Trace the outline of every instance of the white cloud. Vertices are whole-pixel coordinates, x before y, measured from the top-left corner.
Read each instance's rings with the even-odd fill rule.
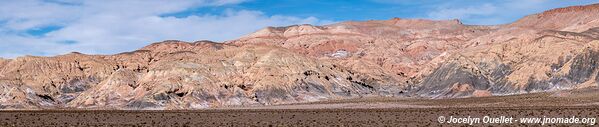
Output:
[[[437,10],[428,14],[429,17],[433,19],[458,19],[471,18],[472,16],[481,15],[488,15],[495,14],[497,11],[497,7],[494,6],[496,5],[488,4],[488,3],[480,6],[476,6],[459,8],[440,8]]]
[[[438,3],[434,5],[430,5],[432,10],[427,12],[427,18],[438,19],[459,19],[468,24],[487,25],[500,24],[512,22],[522,17],[530,14],[537,13],[551,9],[561,7],[589,4],[599,2],[599,0],[588,0],[566,1],[535,0],[515,0],[493,1],[479,1],[457,0],[447,1]]]
[[[245,0],[222,0],[176,1],[107,1],[103,0],[82,2],[74,1],[35,1],[19,1],[8,4],[0,4],[0,57],[11,58],[24,55],[40,55],[49,56],[67,53],[74,51],[92,54],[109,54],[134,50],[150,43],[170,39],[189,41],[202,40],[210,40],[223,41],[235,38],[267,26],[279,26],[297,24],[320,24],[331,23],[312,17],[298,17],[279,15],[270,16],[258,11],[244,10],[228,10],[221,14],[202,14],[183,17],[159,16],[165,14],[176,13],[190,9],[211,6],[220,6],[240,3]],[[34,30],[45,26],[61,26],[61,29],[39,36],[34,36],[26,34],[28,30]]]

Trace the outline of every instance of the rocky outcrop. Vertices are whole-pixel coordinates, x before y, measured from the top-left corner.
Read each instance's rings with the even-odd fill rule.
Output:
[[[457,97],[468,96],[472,95],[476,91],[487,91],[490,87],[491,84],[489,79],[483,75],[471,72],[463,67],[459,66],[454,63],[450,63],[440,67],[427,77],[423,81],[421,86],[418,90],[417,95],[426,96],[430,96],[439,97],[437,96],[446,97]]]
[[[592,5],[576,6],[561,8],[554,9],[537,14],[527,16],[507,26],[512,27],[528,27],[538,29],[548,29],[564,31],[577,32],[581,32],[597,26],[599,25],[599,20],[595,17],[599,17],[599,4],[590,4]]]
[[[581,55],[583,50],[587,48],[596,48],[598,17],[596,12],[599,6],[593,5],[560,8],[528,16],[511,24],[495,26],[476,26],[464,25],[457,20],[435,21],[431,20],[395,19],[380,21],[352,22],[345,22],[318,27],[321,31],[300,36],[279,36],[266,39],[260,38],[245,37],[229,42],[236,45],[253,44],[275,45],[287,48],[322,60],[340,63],[360,72],[368,74],[386,75],[404,82],[404,85],[416,88],[409,92],[416,96],[436,97],[440,98],[502,95],[575,88],[589,84],[585,77],[594,74],[594,69],[587,66],[579,68],[569,66],[564,69],[558,68],[547,63],[555,65],[577,63],[571,59]],[[335,34],[331,31],[337,28],[343,28],[346,34]],[[584,57],[580,64],[592,64],[593,59]],[[578,70],[583,68],[587,72],[575,71],[571,73],[556,70]]]
[[[228,43],[235,45],[255,44],[262,45],[270,45],[283,47],[302,54],[322,60],[339,63],[359,72],[368,74],[372,74],[382,79],[387,77],[402,80],[408,80],[414,77],[418,77],[420,71],[423,67],[428,65],[431,60],[445,52],[459,49],[465,46],[467,40],[486,34],[493,30],[493,27],[481,26],[470,26],[464,25],[456,20],[437,21],[431,20],[409,19],[402,19],[396,18],[391,20],[377,21],[355,22],[345,22],[323,26],[313,26],[307,25],[272,28],[267,28]],[[295,36],[284,36],[293,34]]]
[[[42,57],[21,57],[7,63],[7,68],[2,71],[4,87],[3,92],[11,94],[2,96],[4,106],[11,108],[29,106],[45,108],[104,108],[127,109],[188,109],[227,106],[283,104],[288,103],[308,102],[326,99],[361,97],[366,96],[401,96],[395,92],[403,89],[392,80],[379,80],[336,64],[320,61],[291,52],[286,49],[276,47],[247,45],[238,47],[225,44],[209,42],[199,42],[191,43],[176,41],[159,42],[133,52],[107,56],[98,56],[75,54],[46,58]],[[22,101],[12,103],[9,101]]]
[[[560,38],[559,41],[553,41],[547,42],[540,40],[530,43],[525,44],[517,43],[502,44],[500,52],[494,52],[494,47],[490,47],[491,51],[486,53],[476,50],[468,52],[462,52],[458,55],[454,56],[449,62],[442,65],[426,76],[421,83],[418,84],[419,88],[415,93],[417,95],[437,98],[458,97],[484,96],[514,94],[580,88],[594,86],[597,82],[593,80],[593,75],[597,74],[599,41],[595,41],[580,43],[566,39]],[[509,52],[515,50],[513,54]],[[482,95],[479,93],[486,93]]]

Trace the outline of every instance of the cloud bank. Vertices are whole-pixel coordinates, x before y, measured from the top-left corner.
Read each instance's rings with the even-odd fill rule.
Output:
[[[268,26],[283,26],[297,24],[310,24],[319,25],[333,23],[319,18],[340,17],[345,20],[368,20],[375,19],[382,20],[394,17],[409,18],[419,18],[443,20],[448,19],[460,19],[464,24],[483,25],[491,25],[509,23],[527,15],[554,8],[595,3],[599,0],[564,0],[560,1],[550,0],[380,0],[358,1],[316,1],[312,0],[300,1],[237,0],[84,0],[9,0],[0,2],[0,57],[13,58],[24,55],[51,56],[68,53],[74,51],[89,54],[111,54],[134,50],[154,42],[173,39],[187,41],[206,40],[221,41],[230,40]],[[320,17],[309,17],[315,15]]]
[[[370,0],[374,2],[413,8],[419,10],[413,15],[409,15],[412,17],[428,19],[444,20],[451,19],[460,19],[464,24],[481,25],[493,25],[510,23],[527,15],[538,13],[555,8],[579,5],[583,5],[597,3],[599,2],[599,0],[418,0]]]
[[[241,36],[267,26],[280,26],[296,24],[322,24],[331,23],[331,21],[321,20],[314,17],[299,17],[279,15],[267,15],[260,11],[248,10],[228,10],[218,14],[192,14],[182,17],[168,16],[168,14],[183,12],[189,9],[232,5],[246,2],[242,0],[172,0],[168,1],[148,0],[129,0],[125,1],[97,0],[83,1],[57,0],[24,0],[20,1],[3,2],[0,6],[0,46],[0,57],[11,58],[27,55],[52,56],[76,51],[88,54],[110,54],[134,50],[153,42],[171,39],[188,41],[205,40],[223,41]]]
[[[512,22],[526,15],[543,12],[544,11],[555,8],[579,5],[590,4],[599,2],[599,0],[579,0],[569,1],[565,0],[561,1],[547,0],[512,0],[490,1],[457,0],[450,1],[438,1],[438,3],[430,7],[432,11],[428,12],[425,18],[436,19],[459,19],[468,24],[485,25],[492,25],[508,23]]]

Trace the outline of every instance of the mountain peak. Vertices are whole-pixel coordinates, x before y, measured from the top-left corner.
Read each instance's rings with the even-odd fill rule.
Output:
[[[507,26],[512,27],[523,27],[541,29],[562,30],[564,31],[581,32],[592,28],[588,26],[595,26],[599,25],[599,19],[596,17],[599,17],[599,4],[590,4],[592,5],[574,6],[554,9],[546,11],[540,13],[527,16]]]
[[[584,11],[595,11],[599,10],[599,3],[595,3],[597,4],[583,5],[577,6],[573,6],[558,8],[553,9],[546,11],[545,11],[539,15],[553,15],[561,13],[577,12]]]

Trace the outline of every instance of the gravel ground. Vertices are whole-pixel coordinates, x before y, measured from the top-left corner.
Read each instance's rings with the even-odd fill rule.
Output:
[[[339,100],[300,104],[252,107],[231,107],[202,110],[159,110],[135,111],[113,110],[40,110],[36,111],[16,110],[10,110],[0,111],[0,126],[440,126],[465,126],[470,124],[445,123],[452,118],[483,118],[487,116],[491,118],[511,117],[515,120],[526,117],[549,118],[569,118],[573,116],[577,118],[599,118],[599,108],[597,96],[599,92],[595,89],[581,91],[567,91],[496,97],[468,98],[456,99],[428,99],[366,98],[346,100]],[[534,123],[523,124],[518,121],[510,121],[513,123],[500,123],[495,124],[480,122],[471,125],[486,126],[540,126],[542,123],[532,124]],[[587,126],[593,123],[585,123],[557,124],[546,124],[543,126]],[[445,117],[443,123],[439,122],[440,117]]]

